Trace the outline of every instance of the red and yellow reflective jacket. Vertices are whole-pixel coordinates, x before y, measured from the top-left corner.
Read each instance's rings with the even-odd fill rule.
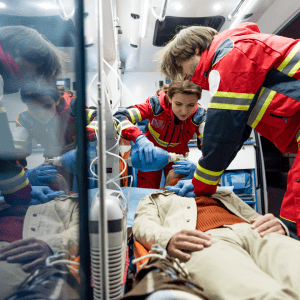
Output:
[[[116,126],[118,132],[121,133],[122,137],[129,140],[135,141],[137,137],[143,133],[135,124],[143,120],[149,119],[145,129],[144,133],[153,144],[169,152],[185,155],[189,150],[188,147],[188,142],[192,139],[194,134],[196,133],[199,147],[201,146],[206,115],[206,111],[198,104],[191,116],[186,121],[175,120],[175,117],[172,111],[172,107],[166,99],[166,95],[165,92],[161,92],[159,96],[149,97],[145,103],[132,106],[122,110],[117,111],[113,116],[121,122]]]
[[[212,96],[207,112],[207,117],[202,149],[203,157],[199,160],[196,172],[192,181],[195,187],[195,193],[199,195],[206,193],[213,194],[216,190],[216,186],[222,174],[234,158],[244,142],[249,136],[252,128],[271,141],[283,152],[297,152],[297,134],[300,127],[300,62],[300,41],[275,35],[261,34],[257,25],[252,23],[244,23],[234,29],[227,30],[215,36],[209,49],[203,52],[192,79],[192,81],[206,90],[210,89]],[[217,71],[220,76],[218,81],[218,76]]]

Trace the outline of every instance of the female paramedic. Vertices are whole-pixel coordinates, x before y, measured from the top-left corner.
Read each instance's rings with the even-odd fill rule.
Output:
[[[188,151],[188,143],[196,132],[199,150],[202,143],[204,124],[206,117],[206,111],[197,103],[201,96],[201,91],[200,87],[189,81],[179,81],[172,81],[168,88],[167,92],[163,90],[160,94],[148,98],[144,103],[135,105],[118,111],[113,116],[121,122],[117,126],[117,131],[121,134],[123,138],[133,141],[137,144],[139,153],[141,159],[143,153],[147,162],[152,162],[152,158],[156,156],[155,146],[159,147],[169,152],[185,155]],[[143,172],[139,170],[137,176],[137,187],[148,188],[159,188],[161,179],[162,170],[147,172]],[[148,118],[148,122],[143,133],[135,124]],[[164,169],[164,175],[167,176],[172,167],[173,163],[169,163]]]
[[[54,82],[39,80],[32,81],[21,88],[21,100],[27,105],[28,109],[20,113],[16,118],[16,124],[17,128],[13,134],[15,142],[26,156],[30,155],[32,150],[32,139],[34,139],[45,148],[44,156],[48,158],[59,156],[71,150],[76,148],[76,120],[75,105],[76,99],[71,91],[67,91],[62,87],[58,88]],[[95,120],[96,116],[96,110],[92,110],[86,109],[87,123],[87,132],[88,140],[92,141],[96,139],[95,130],[97,123]],[[72,181],[73,175],[58,166],[58,173],[64,176],[72,190]]]
[[[261,34],[257,25],[253,23],[244,23],[233,29],[227,30],[219,34],[213,29],[208,27],[194,26],[181,30],[163,50],[160,65],[160,70],[170,78],[175,78],[179,75],[184,78],[189,78],[203,89],[210,90],[212,98],[208,107],[206,124],[202,150],[203,156],[198,162],[197,170],[191,182],[184,182],[185,187],[179,191],[179,195],[198,195],[215,193],[217,184],[223,172],[234,158],[244,142],[249,136],[252,128],[275,144],[281,152],[298,153],[287,180],[287,190],[282,203],[280,215],[282,220],[288,227],[294,238],[300,239],[300,154],[299,150],[300,138],[300,40],[265,34]]]

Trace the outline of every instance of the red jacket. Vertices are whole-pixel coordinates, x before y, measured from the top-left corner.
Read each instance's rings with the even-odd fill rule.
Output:
[[[197,145],[201,145],[206,114],[205,109],[198,104],[191,116],[185,121],[176,120],[176,119],[172,111],[172,106],[167,102],[165,92],[161,92],[159,96],[154,96],[147,99],[145,103],[141,104],[137,104],[124,110],[120,110],[113,115],[121,122],[116,126],[119,133],[122,127],[121,135],[126,139],[135,141],[137,137],[143,133],[135,124],[143,120],[148,119],[148,124],[146,125],[145,134],[149,140],[159,147],[169,152],[185,155],[189,150],[188,147],[188,142],[192,139],[195,132],[199,141]]]
[[[202,150],[203,156],[198,163],[198,167],[193,179],[196,195],[207,193],[213,194],[216,190],[216,186],[223,172],[229,165],[244,142],[249,136],[252,128],[271,141],[283,152],[292,152],[296,153],[298,148],[296,135],[300,127],[300,73],[299,68],[300,50],[300,41],[275,35],[261,34],[257,25],[252,23],[244,23],[234,29],[225,31],[215,36],[209,49],[203,52],[198,65],[191,80],[206,90],[214,86],[213,96],[208,107],[206,124]],[[216,78],[216,70],[220,75],[220,83]],[[210,76],[214,70],[214,76]]]

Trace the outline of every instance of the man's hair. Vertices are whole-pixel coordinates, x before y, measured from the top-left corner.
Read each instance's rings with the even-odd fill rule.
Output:
[[[172,99],[173,97],[176,93],[192,95],[196,95],[200,100],[202,92],[201,87],[188,80],[173,80],[170,84],[168,88],[167,95],[169,99]]]
[[[191,58],[195,53],[198,47],[200,56],[205,50],[209,48],[214,36],[218,34],[216,30],[210,27],[198,26],[192,26],[190,27],[183,28],[180,32],[176,34],[170,42],[168,42],[162,50],[158,52],[156,61],[159,61],[158,70],[167,76],[171,79],[181,78],[179,77],[182,72],[181,63]]]
[[[0,28],[0,44],[4,52],[9,53],[15,58],[19,57],[26,62],[36,64],[39,75],[51,80],[58,76],[62,71],[64,63],[68,60],[66,54],[57,48],[34,29],[23,26],[9,26]]]

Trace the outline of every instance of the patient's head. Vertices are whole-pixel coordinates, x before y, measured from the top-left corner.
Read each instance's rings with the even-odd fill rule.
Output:
[[[166,177],[165,182],[165,186],[172,186],[174,185],[180,180],[187,175],[183,174],[175,173],[175,170],[173,169],[172,168]]]

